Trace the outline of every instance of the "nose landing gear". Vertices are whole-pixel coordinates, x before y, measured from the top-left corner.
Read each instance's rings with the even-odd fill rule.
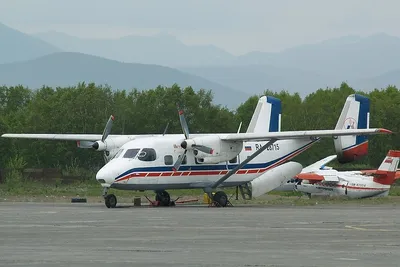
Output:
[[[102,194],[104,198],[106,207],[109,208],[115,208],[117,204],[117,199],[115,195],[113,194],[107,194],[108,190],[108,188],[106,187],[104,187],[103,192],[103,194]]]
[[[114,194],[110,194],[105,196],[105,204],[107,208],[115,208],[117,203],[117,199],[115,195]]]

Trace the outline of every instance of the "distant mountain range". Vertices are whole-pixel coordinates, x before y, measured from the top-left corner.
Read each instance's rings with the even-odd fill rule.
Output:
[[[73,86],[83,81],[88,82],[94,82],[97,84],[108,84],[114,89],[131,89],[136,88],[140,90],[156,88],[159,85],[166,86],[170,86],[176,83],[181,87],[191,86],[195,89],[203,88],[207,90],[212,90],[214,95],[214,102],[231,108],[235,108],[242,102],[246,101],[249,96],[247,93],[234,90],[228,87],[212,82],[200,77],[182,72],[172,68],[155,65],[131,63],[124,63],[99,57],[79,53],[67,52],[61,52],[44,56],[33,60],[4,64],[0,64],[0,78],[1,84],[10,85],[15,85],[20,84],[34,88],[39,88],[44,85],[53,86]]]
[[[57,32],[46,32],[32,35],[60,48],[65,51],[85,53],[116,60],[123,62],[164,65],[172,67],[181,66],[191,66],[215,64],[215,62],[229,62],[233,60],[234,56],[224,50],[212,45],[202,45],[192,46],[186,45],[173,36],[166,34],[160,34],[152,36],[128,36],[116,39],[84,39]]]
[[[291,92],[299,92],[302,97],[320,88],[339,86],[344,80],[357,90],[367,90],[385,87],[390,84],[400,86],[400,38],[381,33],[365,37],[355,36],[346,36],[317,43],[298,46],[275,53],[254,51],[240,56],[235,56],[213,45],[186,45],[173,36],[165,34],[150,36],[128,36],[116,39],[84,39],[57,32],[48,32],[29,35],[0,24],[0,63],[8,63],[18,61],[28,61],[17,65],[23,69],[15,68],[15,64],[0,66],[2,81],[25,83],[32,87],[50,82],[55,85],[61,85],[75,81],[90,80],[100,83],[107,82],[113,87],[127,87],[148,88],[163,84],[177,83],[182,86],[190,84],[195,88],[215,89],[216,100],[223,104],[239,103],[229,98],[237,96],[244,102],[247,96],[261,93],[265,90],[287,90]],[[22,70],[28,73],[28,67],[35,68],[48,65],[51,74],[40,73],[41,79],[28,78],[28,74],[23,74]],[[88,70],[81,69],[83,73],[72,70],[68,75],[58,75],[51,68],[66,70],[64,60],[71,69],[76,62],[87,66]],[[101,74],[100,68],[88,66],[91,64],[98,64],[106,71]],[[15,69],[15,74],[9,73],[6,68]],[[68,54],[56,54],[62,52],[77,52]],[[130,72],[134,70],[145,78]],[[115,73],[114,68],[118,68],[120,73]],[[10,77],[3,76],[6,71]],[[123,78],[117,76],[123,72]],[[94,58],[99,62],[94,63]],[[86,56],[93,55],[98,57]]]
[[[39,38],[34,37],[13,29],[5,25],[0,23],[0,63],[7,63],[11,62],[28,60],[52,53],[62,51],[59,48],[44,41]]]
[[[266,89],[275,90],[285,89],[291,92],[300,92],[303,96],[320,88],[339,86],[341,82],[346,81],[357,89],[371,89],[375,87],[384,87],[388,85],[385,79],[380,78],[373,82],[371,78],[400,68],[400,38],[381,33],[365,37],[355,36],[346,36],[317,43],[298,46],[275,53],[271,53],[255,51],[239,56],[235,56],[215,46],[193,46],[185,45],[174,37],[169,35],[141,36],[129,36],[117,39],[100,40],[88,39],[83,39],[56,32],[47,32],[33,35],[66,51],[77,51],[123,61],[163,65],[173,67],[189,73],[201,76],[211,81],[222,84],[241,91],[252,93],[259,93]]]

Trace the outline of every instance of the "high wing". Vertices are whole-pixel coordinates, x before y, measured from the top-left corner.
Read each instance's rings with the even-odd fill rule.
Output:
[[[35,139],[56,140],[60,140],[81,141],[96,141],[102,139],[102,135],[100,134],[4,134],[0,137],[9,138],[16,138]],[[134,138],[138,137],[155,136],[153,135],[109,135],[108,137],[114,138],[117,137],[124,136],[128,136]]]
[[[317,171],[321,169],[325,165],[333,160],[337,158],[337,155],[331,155],[314,163],[302,169],[301,173],[309,173]]]
[[[230,141],[260,141],[281,140],[287,139],[308,138],[331,137],[339,136],[354,135],[363,135],[386,134],[391,134],[392,131],[382,128],[371,128],[369,129],[357,129],[323,130],[295,131],[272,132],[264,134],[254,133],[240,133],[230,134],[224,137],[221,137],[221,140]]]

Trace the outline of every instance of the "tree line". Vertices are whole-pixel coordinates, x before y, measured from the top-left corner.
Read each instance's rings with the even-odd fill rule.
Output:
[[[101,134],[108,118],[112,113],[115,117],[111,134],[126,134],[163,133],[165,127],[169,124],[167,133],[182,133],[177,111],[177,104],[182,105],[191,133],[206,132],[210,133],[223,132],[236,132],[241,121],[242,124],[241,132],[245,132],[249,123],[260,95],[255,95],[245,100],[235,111],[214,103],[212,91],[203,89],[196,91],[190,87],[182,88],[175,84],[170,87],[159,87],[143,91],[135,90],[113,90],[110,86],[80,83],[75,86],[53,88],[45,86],[35,90],[22,86],[0,86],[0,134],[7,133],[90,133]],[[282,131],[313,129],[334,129],[347,95],[357,93],[370,97],[371,106],[370,127],[384,127],[397,133],[400,123],[400,110],[398,106],[400,99],[400,92],[394,85],[383,89],[376,89],[370,92],[358,92],[343,82],[339,88],[319,89],[302,99],[298,93],[290,93],[284,90],[277,92],[266,90],[263,95],[271,95],[282,100]],[[17,157],[25,162],[25,166],[33,168],[65,168],[72,166],[95,170],[104,163],[101,153],[88,149],[79,149],[73,141],[28,140],[0,138],[1,153],[0,158],[0,168],[4,168],[11,159]],[[389,136],[370,136],[369,155],[356,163],[376,168],[390,149],[398,149],[400,139],[396,134]],[[333,141],[325,138],[310,149],[293,159],[306,166],[322,158],[334,153]]]

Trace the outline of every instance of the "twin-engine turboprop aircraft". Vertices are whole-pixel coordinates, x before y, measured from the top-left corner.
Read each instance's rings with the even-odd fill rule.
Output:
[[[336,155],[332,155],[322,160],[324,163],[316,169],[314,168],[303,169],[303,171],[295,177],[296,183],[294,186],[295,190],[306,194],[310,197],[314,195],[345,196],[352,198],[362,198],[388,196],[391,185],[395,180],[400,178],[400,173],[397,169],[399,164],[400,154],[400,150],[390,150],[377,170],[345,171],[338,171],[324,165],[336,158]]]
[[[170,197],[166,190],[200,188],[204,190],[217,206],[226,206],[229,202],[226,194],[222,190],[212,194],[217,188],[244,185],[250,183],[252,188],[252,195],[257,197],[272,190],[301,172],[301,164],[287,161],[306,150],[322,137],[333,137],[337,154],[345,162],[352,161],[368,153],[368,144],[367,135],[392,132],[381,128],[369,129],[369,99],[359,95],[350,95],[346,100],[344,107],[334,130],[280,131],[281,119],[281,101],[271,96],[263,96],[259,100],[246,133],[191,134],[182,110],[178,111],[183,134],[143,135],[109,135],[114,117],[111,116],[102,135],[84,134],[4,134],[3,137],[61,140],[76,140],[79,147],[103,151],[106,163],[97,173],[96,178],[104,189],[103,194],[107,208],[115,208],[117,201],[115,195],[107,193],[109,188],[128,190],[155,190],[156,199],[161,206],[171,205]]]

